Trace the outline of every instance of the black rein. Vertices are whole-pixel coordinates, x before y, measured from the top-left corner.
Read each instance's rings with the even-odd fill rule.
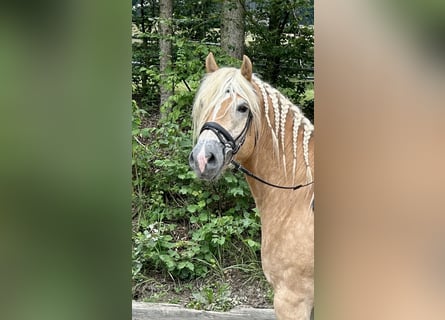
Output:
[[[295,190],[308,186],[314,183],[314,181],[309,182],[309,183],[297,185],[295,186],[282,186],[274,184],[271,183],[255,175],[239,163],[232,159],[230,164],[234,165],[234,168],[247,175],[269,186],[282,189]]]

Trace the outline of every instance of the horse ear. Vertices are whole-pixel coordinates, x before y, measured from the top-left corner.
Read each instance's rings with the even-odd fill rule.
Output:
[[[252,77],[252,64],[249,58],[245,55],[243,57],[243,61],[241,67],[241,74],[249,81],[251,81]]]
[[[207,73],[211,73],[219,69],[219,68],[215,60],[212,52],[210,52],[207,57],[205,62],[206,68]]]

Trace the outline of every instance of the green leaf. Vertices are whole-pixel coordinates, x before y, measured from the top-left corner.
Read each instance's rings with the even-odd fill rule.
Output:
[[[161,255],[159,255],[160,260],[164,262],[169,270],[170,270],[174,269],[175,265],[174,261],[169,255],[163,254]]]
[[[177,269],[179,270],[183,270],[182,269],[186,268],[191,271],[194,271],[194,267],[193,263],[192,263],[189,261],[182,261],[177,265]]]
[[[198,202],[198,206],[201,208],[204,208],[206,205],[206,201],[205,200],[201,200]]]
[[[247,239],[246,241],[249,247],[254,248],[259,247],[259,243],[251,239]]]
[[[189,211],[191,213],[195,213],[199,208],[200,207],[194,204],[192,204],[187,206],[187,211]]]

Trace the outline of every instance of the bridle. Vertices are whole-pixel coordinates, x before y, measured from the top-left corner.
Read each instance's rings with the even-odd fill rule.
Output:
[[[204,130],[209,130],[213,132],[217,136],[219,140],[224,146],[224,163],[227,164],[231,161],[233,157],[239,150],[244,143],[246,138],[247,133],[250,127],[252,119],[252,113],[249,111],[248,117],[246,121],[245,125],[238,137],[234,139],[230,133],[223,127],[219,124],[215,122],[205,122],[200,131],[200,135]]]
[[[235,170],[238,170],[243,173],[263,183],[272,187],[283,189],[297,190],[297,189],[308,186],[314,183],[314,181],[304,184],[293,186],[282,186],[271,183],[257,176],[244,167],[239,163],[233,160],[233,156],[237,153],[245,141],[247,133],[251,125],[252,119],[252,114],[249,110],[249,114],[244,127],[240,134],[235,138],[223,127],[219,124],[215,122],[205,122],[200,131],[200,135],[204,130],[209,130],[213,132],[217,137],[224,147],[223,151],[224,157],[224,164],[227,165],[230,163],[234,166]]]

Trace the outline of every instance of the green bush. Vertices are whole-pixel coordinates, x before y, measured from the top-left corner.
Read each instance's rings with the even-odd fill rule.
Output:
[[[137,277],[138,273],[154,269],[161,271],[166,271],[179,278],[186,278],[205,275],[212,268],[216,268],[223,263],[222,258],[227,250],[232,250],[234,241],[244,241],[255,249],[259,248],[258,240],[259,224],[257,215],[253,208],[253,203],[246,183],[242,177],[238,177],[229,172],[217,183],[205,183],[198,180],[188,166],[188,154],[192,148],[190,132],[180,132],[178,124],[170,123],[159,128],[147,130],[134,130],[140,134],[151,133],[150,144],[143,146],[137,141],[133,146],[133,174],[134,200],[137,219],[134,236],[133,267],[133,275]]]

